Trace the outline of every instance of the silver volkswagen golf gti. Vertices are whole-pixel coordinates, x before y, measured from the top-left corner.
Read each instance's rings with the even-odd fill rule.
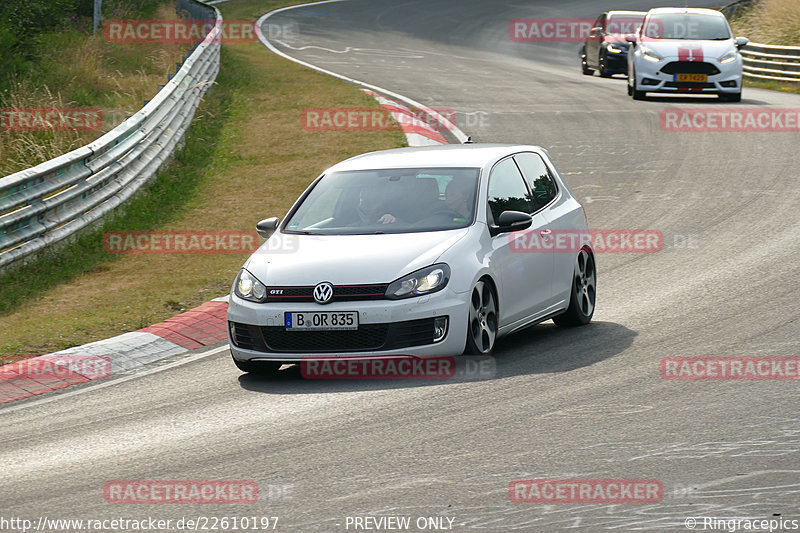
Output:
[[[545,149],[531,145],[465,144],[377,151],[350,158],[329,168],[309,186],[282,221],[273,217],[258,222],[257,231],[268,240],[244,263],[233,284],[228,312],[230,349],[238,369],[249,372],[271,372],[309,356],[445,356],[492,353],[497,338],[549,318],[565,326],[588,324],[595,308],[596,270],[591,241],[580,239],[566,248],[553,245],[566,234],[585,234],[588,230],[583,208],[568,189]]]

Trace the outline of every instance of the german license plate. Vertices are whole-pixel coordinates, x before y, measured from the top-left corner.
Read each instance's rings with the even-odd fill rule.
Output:
[[[285,328],[288,331],[329,330],[358,330],[358,312],[284,312]]]
[[[707,74],[689,74],[683,73],[685,74],[674,74],[675,78],[674,81],[681,82],[707,82]]]

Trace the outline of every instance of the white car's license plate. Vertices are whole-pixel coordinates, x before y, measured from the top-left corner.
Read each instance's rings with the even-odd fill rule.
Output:
[[[681,74],[675,74],[674,77],[675,77],[674,81],[681,82],[707,82],[707,74],[693,74],[683,73]]]
[[[284,312],[285,328],[288,331],[327,330],[358,330],[358,312]]]

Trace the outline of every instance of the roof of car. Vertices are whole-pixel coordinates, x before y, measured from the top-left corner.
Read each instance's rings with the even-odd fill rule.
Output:
[[[482,167],[508,154],[524,151],[542,151],[541,147],[529,145],[499,144],[483,144],[473,143],[418,147],[400,148],[371,152],[350,158],[331,167],[330,171],[357,170],[363,170],[381,168],[449,167]]]
[[[718,15],[724,17],[723,13],[715,9],[701,8],[675,7],[661,7],[657,8],[653,8],[649,10],[648,14],[669,13],[703,14]]]
[[[625,10],[613,10],[605,12],[608,15],[644,15],[648,12],[644,11],[626,10]]]

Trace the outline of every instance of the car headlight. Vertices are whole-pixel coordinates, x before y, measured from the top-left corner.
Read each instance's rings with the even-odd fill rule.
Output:
[[[267,293],[265,285],[261,282],[245,269],[241,269],[234,282],[233,287],[233,292],[239,297],[246,300],[261,303],[265,302]]]
[[[657,62],[662,60],[663,58],[662,56],[653,50],[648,48],[644,48],[642,52],[644,59],[653,62]]]
[[[731,49],[720,57],[719,60],[720,63],[723,64],[729,63],[733,61],[737,58],[737,52],[735,49]]]
[[[447,285],[450,275],[450,269],[448,265],[443,263],[438,263],[411,273],[389,284],[386,291],[385,296],[390,299],[400,299],[424,295],[436,292],[442,289]]]
[[[611,43],[610,43],[606,45],[606,50],[611,53],[618,54],[623,52],[624,50],[623,49],[618,47]]]

